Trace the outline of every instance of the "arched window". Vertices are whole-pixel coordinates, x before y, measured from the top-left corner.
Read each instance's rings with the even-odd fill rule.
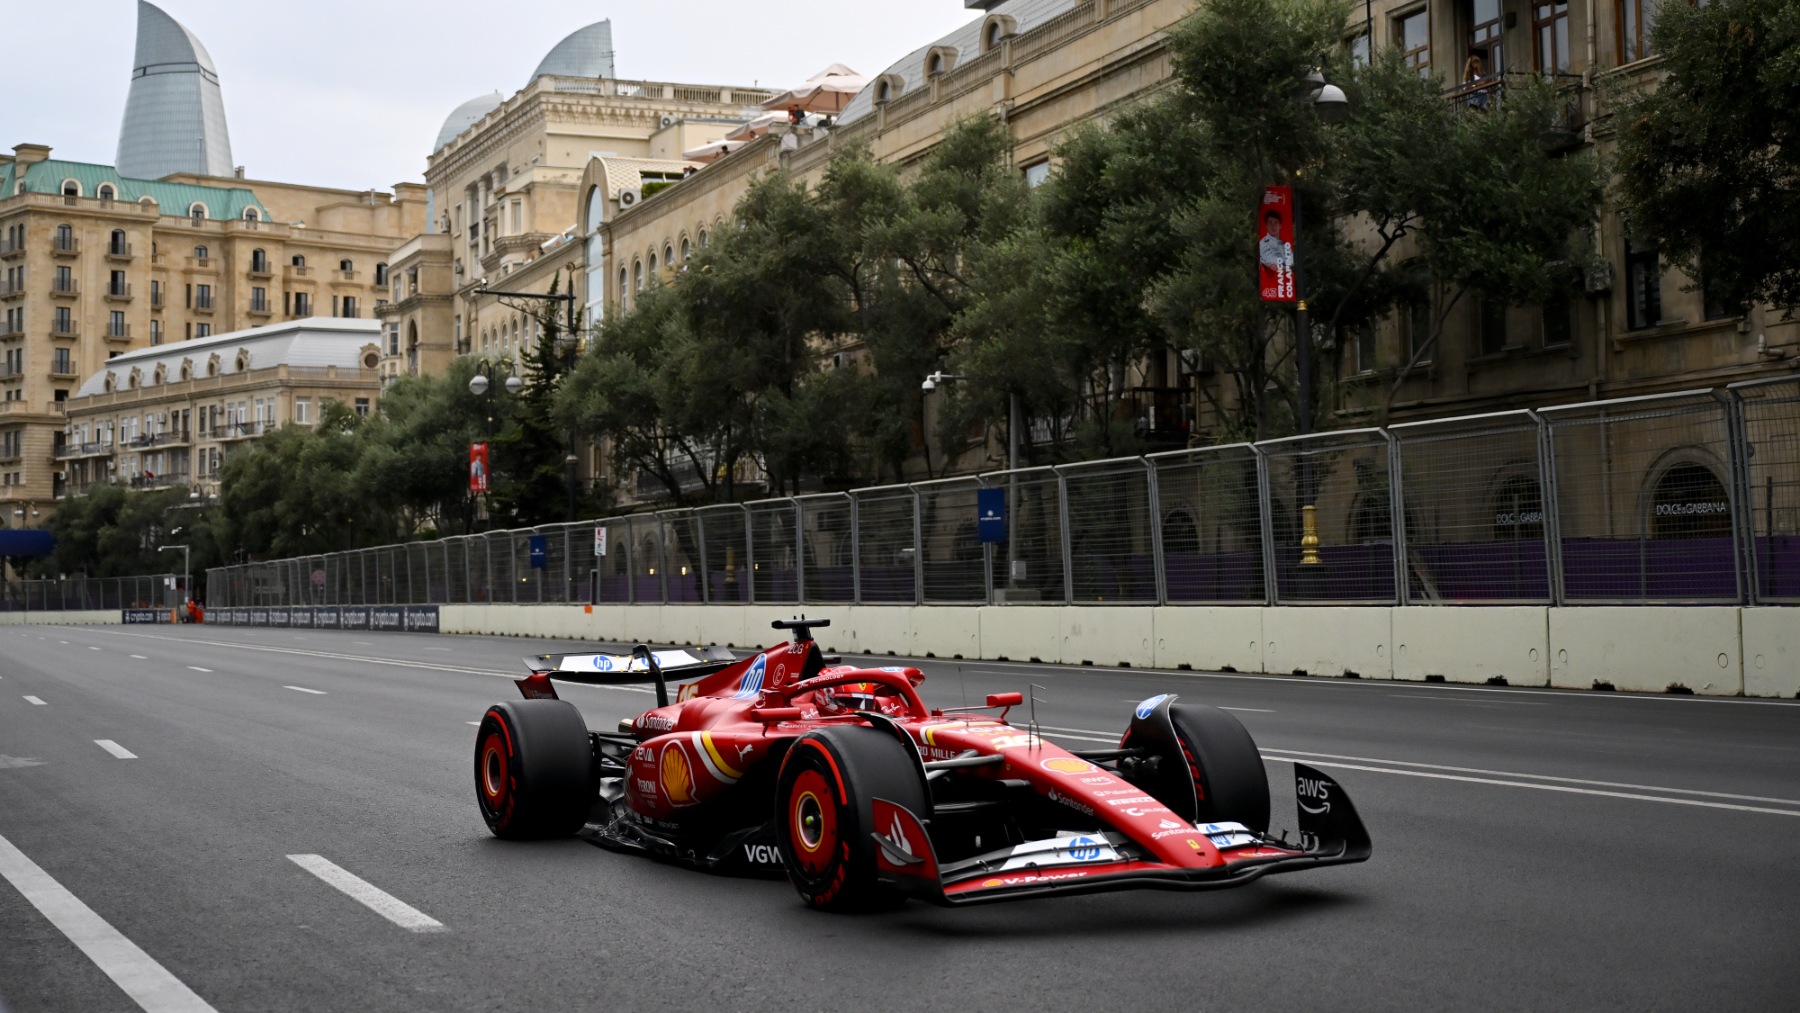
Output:
[[[930,75],[936,75],[943,72],[943,59],[941,54],[934,53],[929,57],[927,72]]]
[[[709,240],[709,234],[704,228],[698,232],[698,240],[701,248],[706,248]]]
[[[253,207],[247,207],[243,213],[243,220],[249,222],[259,222],[261,218],[259,211]]]
[[[649,265],[648,263],[649,275],[653,280],[658,269],[658,261],[656,253],[652,252],[649,256]]]
[[[68,250],[73,246],[73,231],[71,226],[67,224],[59,224],[55,231],[55,244],[58,249]]]
[[[115,200],[116,194],[116,189],[110,184],[101,184],[97,189],[97,196],[100,200],[107,201]]]
[[[207,246],[201,245],[197,245],[194,249],[193,256],[198,260],[205,260],[209,258],[209,250]]]
[[[302,255],[294,255],[291,259],[292,266],[299,268],[304,268],[306,265],[305,257]]]
[[[991,50],[998,47],[1003,36],[1003,29],[1000,23],[995,22],[988,24],[985,40],[986,49]]]
[[[82,196],[82,187],[78,180],[68,179],[61,184],[61,192],[64,197],[78,197]]]
[[[251,271],[257,273],[267,273],[269,269],[267,255],[265,250],[261,248],[252,249],[251,256]]]
[[[889,101],[891,97],[891,87],[890,82],[883,80],[877,83],[875,95],[875,102],[882,103]]]
[[[109,246],[109,252],[115,255],[123,255],[128,249],[126,233],[121,229],[116,229],[111,232]]]
[[[643,265],[641,261],[634,261],[633,270],[633,291],[642,291],[644,281],[643,270]]]
[[[681,246],[680,253],[681,259],[684,263],[689,260],[691,253],[690,241],[684,236],[681,241]]]
[[[627,309],[629,291],[628,284],[629,280],[626,268],[620,268],[619,273],[619,282],[620,304],[621,310]]]
[[[343,259],[340,261],[339,270],[347,274],[352,273],[354,269],[352,259]]]
[[[191,220],[198,221],[206,220],[209,216],[208,210],[205,204],[201,202],[194,202],[190,207],[188,213]]]
[[[672,267],[674,264],[674,251],[671,245],[665,244],[663,255],[663,260],[665,267]]]
[[[1656,483],[1653,496],[1652,537],[1662,539],[1726,538],[1731,536],[1730,505],[1724,486],[1713,470],[1700,463],[1682,463],[1669,468]]]
[[[388,265],[385,263],[376,263],[374,270],[375,274],[374,279],[374,284],[380,286],[388,284]]]

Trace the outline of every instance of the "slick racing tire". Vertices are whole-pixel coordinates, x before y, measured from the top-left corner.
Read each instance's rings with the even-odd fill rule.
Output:
[[[561,700],[522,700],[497,703],[488,709],[478,728],[474,758],[474,778],[478,807],[491,832],[504,839],[529,839],[568,836],[580,829],[597,795],[596,771],[587,725],[575,705]]]
[[[872,800],[880,797],[922,816],[930,810],[914,754],[888,732],[869,727],[849,726],[817,730],[799,738],[788,750],[777,777],[775,824],[786,873],[803,900],[813,908],[837,912],[885,910],[902,904],[905,896],[877,882]]]
[[[1137,779],[1143,788],[1179,814],[1196,824],[1235,821],[1258,833],[1267,832],[1270,816],[1270,797],[1266,769],[1254,740],[1234,715],[1207,705],[1172,703],[1168,709],[1180,750],[1127,740],[1126,744],[1147,746],[1172,755],[1161,755],[1154,774]],[[1183,781],[1191,779],[1192,789]]]

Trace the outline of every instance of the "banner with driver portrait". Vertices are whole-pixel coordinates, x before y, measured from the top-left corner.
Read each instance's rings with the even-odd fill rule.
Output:
[[[485,494],[489,489],[489,444],[485,442],[478,442],[470,444],[469,459],[469,488],[472,493]]]
[[[1293,196],[1292,188],[1285,186],[1266,186],[1258,218],[1260,294],[1262,302],[1291,303],[1296,302]]]

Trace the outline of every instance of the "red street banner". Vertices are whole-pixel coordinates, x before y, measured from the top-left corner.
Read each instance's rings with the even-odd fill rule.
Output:
[[[469,488],[472,493],[486,493],[489,488],[489,445],[484,442],[470,444],[469,457],[470,466],[469,481]]]
[[[1264,192],[1259,220],[1259,271],[1262,302],[1295,303],[1293,208],[1292,188],[1285,186],[1266,186]]]

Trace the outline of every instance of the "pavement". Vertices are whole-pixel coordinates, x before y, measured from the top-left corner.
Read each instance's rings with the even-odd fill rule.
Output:
[[[881,916],[832,916],[806,910],[785,882],[712,876],[570,841],[507,843],[490,836],[475,807],[471,771],[474,724],[490,701],[514,697],[521,656],[594,645],[504,638],[198,627],[23,627],[0,632],[0,1011],[284,1010],[751,1009],[1706,1009],[1791,1009],[1799,990],[1800,703],[925,659],[927,703],[947,707],[1036,683],[1045,733],[1074,748],[1116,741],[1136,700],[1164,691],[1231,709],[1254,735],[1270,765],[1276,828],[1295,825],[1287,777],[1293,759],[1327,768],[1353,796],[1376,845],[1369,863],[1265,879],[1241,889],[1197,894],[1131,892],[944,910],[915,903]],[[650,705],[648,690],[570,686],[561,690],[599,730]]]

